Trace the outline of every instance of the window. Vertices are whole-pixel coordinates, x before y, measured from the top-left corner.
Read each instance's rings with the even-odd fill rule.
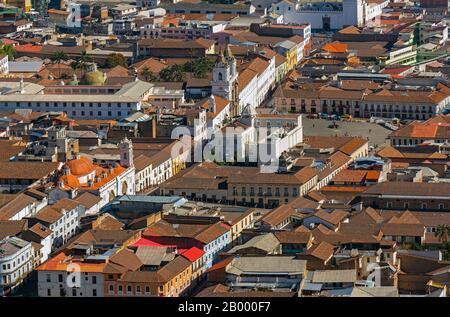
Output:
[[[77,296],[77,293],[75,288],[73,288],[72,291],[72,296],[75,297]]]
[[[61,283],[63,282],[63,275],[62,274],[58,274],[58,282]]]
[[[438,209],[443,210],[444,208],[444,204],[440,203],[438,206]]]
[[[92,291],[92,296],[95,297],[97,296],[97,291],[98,290],[94,289]]]
[[[46,282],[51,282],[51,275],[50,274],[46,274]]]
[[[96,276],[92,276],[92,284],[97,284],[97,280]]]
[[[51,296],[51,289],[47,289],[47,296]]]
[[[421,205],[421,209],[427,209],[427,204],[426,203],[422,203]]]
[[[114,286],[115,285],[111,284],[109,286],[109,293],[112,294],[114,293]]]

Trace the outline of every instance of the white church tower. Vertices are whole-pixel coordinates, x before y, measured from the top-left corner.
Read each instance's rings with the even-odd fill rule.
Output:
[[[213,71],[213,78],[211,83],[212,89],[212,94],[219,96],[228,100],[234,100],[233,91],[235,87],[235,83],[238,75],[236,67],[236,60],[232,54],[228,46],[223,54],[223,51],[218,57],[215,65]]]
[[[120,156],[120,165],[124,167],[133,167],[134,165],[133,161],[134,159],[133,154],[133,150],[132,141],[125,137],[119,144]]]

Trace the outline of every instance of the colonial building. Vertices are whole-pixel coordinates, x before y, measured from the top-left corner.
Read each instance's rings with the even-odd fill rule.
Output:
[[[127,194],[135,195],[135,171],[133,159],[133,152],[132,141],[125,139],[119,144],[120,152],[120,164],[105,166],[93,164],[90,160],[85,157],[78,156],[74,159],[67,162],[63,169],[63,174],[59,179],[58,184],[59,188],[69,193],[69,197],[75,197],[78,193],[89,192],[101,197],[100,207],[105,205],[117,196]]]

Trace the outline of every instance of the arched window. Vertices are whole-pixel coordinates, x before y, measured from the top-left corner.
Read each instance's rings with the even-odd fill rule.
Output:
[[[218,80],[221,81],[223,80],[223,76],[221,72],[219,72],[218,75]]]

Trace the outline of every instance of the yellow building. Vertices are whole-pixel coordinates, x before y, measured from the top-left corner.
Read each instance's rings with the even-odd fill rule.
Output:
[[[31,11],[32,7],[32,5],[31,0],[3,0],[3,3],[8,5],[16,7],[21,8],[27,13]]]

